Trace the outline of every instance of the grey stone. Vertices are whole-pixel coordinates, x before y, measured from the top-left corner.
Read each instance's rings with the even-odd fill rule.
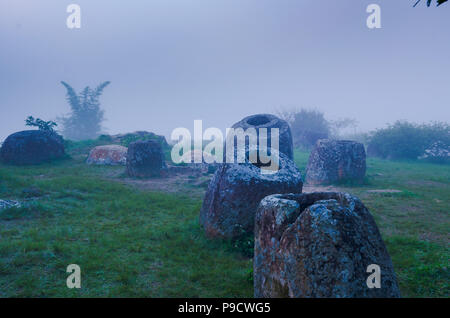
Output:
[[[232,128],[241,128],[245,131],[249,128],[255,128],[259,137],[259,128],[267,128],[268,141],[267,146],[271,149],[271,135],[270,130],[273,128],[279,128],[279,147],[278,151],[286,155],[289,159],[293,160],[293,143],[291,130],[289,124],[285,120],[281,119],[276,116],[269,114],[258,114],[256,115],[248,116],[233,125]],[[258,145],[248,145],[248,141],[246,146],[252,148]],[[226,155],[226,150],[223,154]]]
[[[322,139],[317,142],[309,157],[306,173],[306,183],[311,184],[327,184],[339,182],[352,181],[361,183],[364,179],[366,171],[366,155],[364,145],[358,142],[342,140],[332,140]]]
[[[2,210],[11,208],[16,207],[20,207],[20,203],[16,201],[8,200],[1,200],[0,198],[0,211]]]
[[[235,239],[246,234],[253,233],[254,227],[254,217],[259,203],[261,199],[270,194],[277,193],[297,193],[302,191],[303,184],[301,174],[293,162],[283,154],[279,154],[280,163],[278,172],[271,174],[263,174],[260,167],[251,163],[233,164],[222,164],[215,173],[208,187],[203,203],[200,214],[200,222],[203,226],[208,237],[228,239]]]
[[[373,217],[359,199],[346,193],[325,192],[300,194],[272,195],[264,198],[259,206],[255,221],[254,280],[254,297],[294,297],[401,297],[391,260]],[[369,288],[366,283],[370,273],[366,270],[372,263],[381,267],[381,288]]]
[[[127,172],[129,176],[140,178],[159,177],[163,175],[163,171],[166,167],[164,155],[161,145],[158,141],[152,140],[145,141],[139,141],[131,143],[128,148],[127,159]]]
[[[65,156],[64,142],[62,137],[56,133],[39,130],[28,130],[15,133],[7,137],[0,150],[0,158],[2,162],[14,165],[32,165],[39,164],[62,158]]]

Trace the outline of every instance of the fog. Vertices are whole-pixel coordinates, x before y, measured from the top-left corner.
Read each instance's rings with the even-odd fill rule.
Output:
[[[271,113],[280,108],[306,107],[322,110],[328,119],[347,117],[358,119],[360,131],[370,130],[400,119],[418,122],[437,120],[450,122],[450,4],[427,8],[424,3],[413,9],[414,0],[374,0],[368,1],[336,0],[154,0],[150,1],[86,0],[0,0],[0,141],[13,132],[25,129],[24,120],[29,115],[49,120],[67,113],[70,109],[65,99],[65,90],[60,81],[66,81],[79,91],[87,85],[94,86],[104,81],[112,81],[101,98],[106,117],[105,132],[114,133],[145,130],[168,136],[177,127],[193,128],[193,120],[201,119],[205,128],[214,126],[224,130],[243,117],[255,113]],[[81,29],[68,29],[66,25],[66,6],[74,2],[82,6]],[[382,11],[382,29],[368,29],[366,7],[371,3],[380,4]]]

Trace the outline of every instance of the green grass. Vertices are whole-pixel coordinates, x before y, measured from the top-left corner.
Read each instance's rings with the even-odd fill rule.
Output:
[[[61,161],[53,164],[31,167],[15,167],[0,165],[0,197],[21,200],[21,189],[32,186],[41,189],[44,193],[43,197],[25,202],[24,207],[0,211],[0,297],[110,297],[114,296],[133,297],[243,297],[252,295],[252,283],[247,279],[251,261],[225,243],[207,240],[197,222],[201,201],[184,196],[145,192],[110,180],[105,177],[113,170],[124,169],[119,167],[86,167],[82,157],[78,159]],[[66,267],[72,263],[80,265],[82,273],[82,288],[71,290],[66,287]]]
[[[34,167],[16,167],[0,165],[0,198],[24,201],[23,207],[0,211],[0,297],[253,297],[252,264],[248,240],[233,243],[207,240],[197,221],[202,200],[185,195],[143,191],[111,180],[123,171],[123,167],[92,167],[84,164],[86,152],[97,142],[83,142],[70,145],[69,151],[74,158]],[[343,189],[360,197],[374,215],[393,260],[403,296],[420,297],[449,297],[448,247],[450,187],[450,166],[402,162],[392,162],[369,159],[368,164],[368,184]],[[82,273],[82,288],[71,290],[66,287],[67,266],[74,263],[80,265]],[[25,199],[22,190],[31,187],[41,189],[42,197]],[[296,162],[303,171],[308,158],[308,153],[296,152]],[[401,189],[401,194],[372,194],[367,189]]]

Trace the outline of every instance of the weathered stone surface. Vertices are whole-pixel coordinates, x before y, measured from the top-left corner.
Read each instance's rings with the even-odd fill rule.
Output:
[[[127,155],[128,148],[118,145],[106,145],[102,146],[98,146],[92,149],[90,152],[86,162],[91,165],[126,165]]]
[[[360,200],[346,193],[327,192],[317,193],[274,195],[264,198],[260,203],[255,221],[254,282],[254,297],[399,297],[400,294],[391,260],[372,216]],[[366,282],[371,272],[367,273],[367,267],[373,263],[381,267],[381,288],[369,289]]]
[[[154,140],[149,140],[145,141],[139,141],[131,143],[128,148],[127,159],[127,172],[129,176],[141,178],[154,177],[160,177],[166,167],[164,154],[160,143]]]
[[[270,194],[277,193],[297,193],[302,191],[302,181],[301,174],[293,162],[283,154],[279,154],[280,158],[280,169],[275,174],[263,174],[259,167],[250,163],[236,164],[222,164],[215,173],[207,189],[200,214],[200,222],[204,228],[207,236],[220,238],[231,239],[237,238],[245,234],[252,233],[254,229],[254,217],[259,203],[261,199]]]
[[[267,128],[267,146],[271,149],[271,134],[270,132],[271,128],[279,128],[279,147],[278,151],[286,155],[289,159],[293,160],[293,143],[292,136],[289,124],[284,120],[281,119],[276,116],[269,114],[258,114],[256,115],[248,116],[233,125],[232,128],[241,128],[245,131],[249,128],[255,128],[259,138],[259,128]],[[248,145],[247,141],[247,146],[253,147],[257,145]],[[223,154],[226,155],[226,150]],[[259,146],[259,140],[258,143]]]
[[[326,184],[345,181],[363,182],[366,170],[366,154],[363,144],[354,141],[338,140],[332,140],[322,139],[317,142],[310,155],[306,171],[306,183],[313,184]]]
[[[9,200],[1,200],[0,198],[0,211],[2,210],[11,208],[16,207],[20,207],[20,203],[15,201]]]
[[[48,132],[40,130],[28,130],[15,133],[7,137],[0,150],[0,158],[4,163],[16,165],[30,165],[39,164],[64,157],[65,155],[64,142],[62,137],[53,132]]]

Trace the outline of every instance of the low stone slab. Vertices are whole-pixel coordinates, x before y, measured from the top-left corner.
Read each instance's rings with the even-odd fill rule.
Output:
[[[2,210],[11,208],[16,207],[20,207],[20,203],[16,201],[8,200],[1,200],[0,198],[0,211]]]
[[[128,148],[118,145],[105,145],[103,146],[97,146],[91,150],[87,159],[86,163],[90,165],[126,165],[127,158],[127,154]]]

